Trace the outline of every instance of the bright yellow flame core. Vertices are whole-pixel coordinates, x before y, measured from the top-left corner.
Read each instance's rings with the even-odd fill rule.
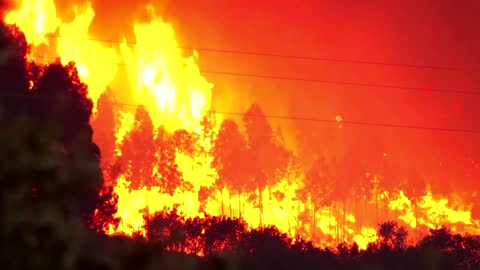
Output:
[[[136,102],[149,105],[148,109],[153,122],[157,128],[161,123],[168,130],[185,129],[192,132],[201,132],[199,123],[203,118],[206,110],[210,108],[212,84],[207,81],[200,73],[199,67],[196,65],[194,57],[184,58],[175,38],[175,33],[171,26],[160,21],[153,21],[149,24],[134,25],[136,43],[131,50],[125,41],[120,48],[128,70],[131,88],[135,91]]]
[[[422,195],[417,203],[413,202],[400,190],[396,198],[392,199],[388,204],[389,208],[403,212],[403,215],[399,215],[398,219],[402,220],[413,228],[415,228],[420,224],[432,229],[434,229],[444,224],[455,224],[474,225],[475,221],[471,216],[471,209],[453,209],[447,205],[449,201],[445,198],[435,199],[429,190],[423,197]]]
[[[57,52],[61,59],[63,64],[73,61],[75,62],[81,79],[88,85],[89,91],[89,96],[95,103],[100,95],[106,88],[113,79],[117,71],[117,63],[121,60],[114,49],[107,47],[91,38],[88,33],[89,25],[93,21],[95,14],[91,6],[88,5],[82,9],[76,8],[77,17],[70,23],[61,25],[59,30],[60,36],[57,41]]]
[[[303,202],[295,192],[304,187],[302,175],[292,174],[270,188],[250,193],[235,194],[226,188],[222,190],[217,188],[200,210],[199,190],[203,187],[214,187],[218,176],[211,164],[213,158],[208,155],[190,156],[177,152],[176,160],[184,179],[192,184],[193,190],[184,191],[178,186],[173,195],[163,194],[158,187],[135,189],[129,188],[129,181],[125,175],[120,175],[114,188],[119,197],[117,216],[122,220],[117,230],[110,229],[110,233],[122,232],[130,235],[136,231],[144,232],[144,214],[175,207],[187,217],[201,216],[205,214],[241,217],[252,227],[274,225],[291,236],[299,235],[322,246],[335,244],[344,241],[356,241],[361,249],[377,239],[375,231],[379,210],[387,210],[389,219],[398,219],[413,228],[434,228],[444,223],[464,226],[468,232],[480,232],[480,221],[472,219],[470,209],[453,209],[446,198],[435,199],[430,192],[416,200],[407,197],[403,191],[392,193],[380,190],[377,177],[373,176],[374,189],[363,198],[363,211],[356,210],[357,199],[353,198],[325,205],[314,205],[311,198]],[[30,0],[22,2],[20,8],[7,14],[5,19],[8,24],[16,24],[25,33],[27,40],[33,47],[52,46],[64,64],[75,60],[81,78],[89,87],[89,96],[94,102],[117,75],[118,67],[125,65],[129,81],[123,82],[124,88],[116,89],[117,93],[131,92],[133,99],[126,102],[146,105],[155,127],[162,125],[169,131],[181,129],[200,134],[202,130],[199,123],[210,106],[212,85],[201,74],[195,60],[198,56],[195,50],[192,57],[183,57],[175,38],[175,33],[171,26],[157,19],[147,23],[134,25],[136,42],[132,45],[125,42],[117,46],[96,40],[87,33],[95,13],[90,5],[75,8],[75,19],[67,24],[57,18],[53,0]],[[127,107],[116,111],[117,124],[115,131],[116,156],[121,156],[120,146],[124,138],[134,126],[134,114]],[[261,212],[257,202],[248,199],[261,193],[263,207]],[[47,34],[60,33],[54,46],[48,39]],[[201,143],[207,150],[211,148],[211,142],[205,138]],[[30,59],[43,62],[45,61],[31,54]],[[337,115],[336,120],[341,127],[343,118]],[[379,201],[386,202],[384,208],[380,209]],[[277,192],[283,196],[272,196]]]
[[[19,9],[11,12],[6,15],[5,20],[6,24],[16,24],[26,35],[27,42],[34,45],[38,45],[46,41],[45,34],[55,32],[61,21],[57,18],[55,5],[52,0],[32,0],[30,1],[23,1]]]

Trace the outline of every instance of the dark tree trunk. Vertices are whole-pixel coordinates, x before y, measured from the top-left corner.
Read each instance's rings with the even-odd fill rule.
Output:
[[[260,188],[258,188],[258,192],[259,206],[259,224],[261,228],[263,225],[262,219],[263,217],[263,204],[262,193]]]
[[[224,192],[222,187],[221,192],[221,205],[222,217],[223,217],[225,216],[224,211]]]
[[[239,213],[238,215],[240,220],[242,216],[241,212],[242,214],[241,203],[241,198],[242,192],[239,192],[238,195],[238,208]]]

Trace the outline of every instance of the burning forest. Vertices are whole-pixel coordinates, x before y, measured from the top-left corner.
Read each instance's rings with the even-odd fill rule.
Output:
[[[470,247],[473,256],[479,256],[478,239],[471,235],[480,234],[480,221],[477,191],[469,186],[449,191],[422,176],[408,179],[395,174],[395,165],[388,161],[389,153],[373,150],[374,161],[365,163],[347,152],[337,157],[321,155],[308,156],[292,143],[292,132],[282,126],[255,101],[250,102],[243,111],[217,110],[214,95],[217,86],[206,77],[199,64],[202,57],[200,51],[182,45],[173,26],[161,16],[163,7],[158,4],[138,3],[111,8],[113,16],[123,16],[122,23],[113,28],[104,19],[108,8],[96,1],[26,0],[8,4],[3,11],[4,33],[0,63],[9,66],[2,69],[2,118],[26,115],[34,120],[32,129],[52,141],[54,157],[45,156],[45,160],[57,160],[62,154],[72,159],[64,165],[75,171],[75,160],[91,161],[89,173],[67,171],[81,177],[92,179],[91,183],[76,181],[58,203],[64,204],[66,212],[71,211],[86,218],[89,228],[115,239],[144,239],[154,243],[161,241],[168,250],[203,256],[236,250],[266,252],[269,248],[265,243],[291,249],[306,254],[322,249],[327,257],[334,254],[356,254],[373,249],[381,252],[385,246],[403,250],[410,245],[428,245],[446,235],[461,242],[463,248]],[[329,120],[336,135],[347,133],[349,122],[339,114]],[[33,198],[60,193],[48,183],[33,184]],[[462,259],[463,266],[475,265],[475,261]]]

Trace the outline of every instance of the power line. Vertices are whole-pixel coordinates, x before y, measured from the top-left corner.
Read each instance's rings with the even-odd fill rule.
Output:
[[[201,73],[217,75],[254,78],[271,80],[292,81],[301,82],[318,83],[338,85],[355,86],[377,88],[393,89],[414,91],[429,92],[434,92],[450,94],[473,95],[480,95],[480,89],[464,90],[455,89],[439,88],[427,88],[408,86],[381,84],[369,83],[334,80],[329,80],[310,78],[305,78],[286,76],[271,75],[265,74],[246,73],[232,72],[212,70],[200,70]],[[111,65],[127,66],[127,63],[117,62],[110,62]],[[59,59],[59,57],[46,57],[52,59]],[[103,63],[99,61],[98,63]]]
[[[362,64],[371,65],[390,66],[410,68],[423,69],[446,70],[454,71],[471,72],[479,72],[480,70],[470,69],[460,67],[440,66],[427,65],[409,64],[396,63],[382,62],[362,60],[346,59],[324,57],[310,56],[306,56],[292,55],[261,52],[248,51],[232,50],[209,48],[189,48],[185,47],[184,49],[188,49],[202,51],[212,52],[233,54],[248,55],[258,56],[273,57],[291,59],[306,60],[313,61],[332,62],[343,63]]]
[[[432,127],[418,126],[395,124],[383,123],[373,122],[351,121],[339,121],[327,119],[311,118],[307,117],[289,116],[265,115],[265,117],[275,119],[283,119],[303,121],[321,122],[328,123],[333,123],[341,125],[347,124],[348,125],[356,125],[378,127],[398,128],[407,129],[416,129],[420,130],[441,131],[455,132],[470,133],[480,133],[480,130],[458,129],[454,129],[438,127]],[[214,112],[219,114],[234,115],[245,115],[245,113],[220,112]],[[261,115],[256,115],[248,114],[248,116],[259,117],[264,117]]]
[[[417,126],[411,125],[395,124],[374,122],[352,121],[338,121],[330,119],[325,119],[309,117],[293,116],[251,114],[249,114],[238,112],[208,110],[204,113],[219,114],[224,115],[258,117],[264,117],[272,119],[282,119],[296,121],[305,121],[321,123],[328,123],[340,125],[351,125],[375,127],[395,128],[421,130],[434,131],[455,132],[466,133],[476,133],[480,134],[480,130],[466,129],[456,129],[439,127]],[[101,101],[96,104],[102,104],[122,106],[143,107],[158,107],[153,105],[113,102],[109,102]],[[13,95],[3,95],[2,93],[1,98],[28,98],[51,99],[57,98],[52,96],[45,96]]]
[[[341,81],[333,80],[327,80],[308,78],[298,78],[286,76],[267,75],[250,73],[222,72],[224,71],[212,71],[206,70],[202,73],[234,76],[243,77],[248,77],[264,79],[296,81],[331,84],[342,85],[357,86],[377,88],[385,88],[407,90],[421,91],[425,92],[429,91],[436,92],[457,94],[468,95],[480,95],[480,90],[458,90],[454,89],[432,88],[427,88],[429,89],[419,87],[403,86],[396,85],[380,84],[367,83],[357,82]]]
[[[331,57],[308,56],[274,53],[254,51],[239,50],[205,47],[199,47],[197,48],[185,46],[178,46],[179,49],[200,51],[217,53],[245,55],[266,57],[291,59],[326,62],[348,63],[355,64],[386,66],[420,69],[441,70],[463,72],[480,72],[478,69],[471,69],[463,67],[428,65],[389,62],[377,61],[335,58]],[[94,38],[87,38],[86,40],[101,42],[106,43],[136,45],[138,42],[123,42],[111,40]],[[59,35],[53,35],[57,38],[63,38]]]

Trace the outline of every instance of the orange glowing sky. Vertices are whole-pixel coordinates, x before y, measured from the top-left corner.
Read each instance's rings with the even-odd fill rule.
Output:
[[[180,42],[196,48],[218,48],[242,51],[266,52],[280,54],[424,65],[461,67],[475,71],[459,71],[329,62],[217,53],[199,50],[202,56],[200,63],[202,70],[225,71],[341,81],[464,90],[480,93],[479,63],[480,57],[480,41],[476,28],[480,22],[478,1],[430,1],[393,3],[382,1],[294,1],[263,1],[212,1],[181,1],[171,1],[164,10],[165,16],[178,29]],[[382,88],[356,87],[341,85],[234,77],[206,73],[207,78],[215,83],[213,103],[219,111],[235,108],[242,112],[252,101],[259,101],[268,115],[290,115],[330,119],[339,113],[344,120],[480,130],[477,105],[480,95],[464,95]],[[380,159],[383,151],[389,153],[389,163],[403,173],[410,176],[419,174],[439,183],[446,192],[452,187],[478,188],[480,153],[479,134],[423,131],[419,130],[346,126],[342,135],[330,124],[296,121],[272,120],[293,133],[299,149],[306,155],[322,152],[339,155],[349,148],[358,159]]]

